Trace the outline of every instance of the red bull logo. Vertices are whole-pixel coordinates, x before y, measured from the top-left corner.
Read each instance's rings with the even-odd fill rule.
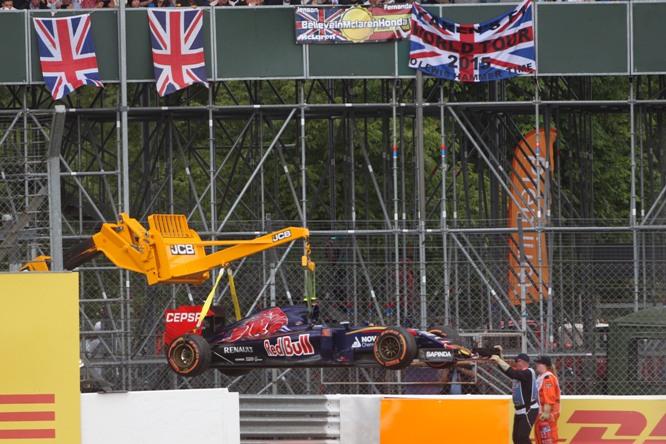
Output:
[[[293,356],[314,355],[314,347],[311,345],[308,334],[299,335],[299,340],[294,341],[288,336],[279,337],[276,344],[271,344],[267,338],[264,342],[264,347],[269,357],[276,357],[281,356],[288,357]]]

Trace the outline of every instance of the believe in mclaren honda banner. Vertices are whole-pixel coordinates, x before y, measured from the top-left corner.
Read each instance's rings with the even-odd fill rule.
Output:
[[[352,43],[400,40],[407,37],[410,31],[410,18],[412,14],[411,5],[391,4],[374,7],[355,6],[351,7],[299,7],[295,8],[296,43],[318,44],[335,43]]]
[[[469,82],[475,82],[499,80],[521,75],[528,75],[536,72],[533,20],[533,8],[531,0],[526,1],[500,16],[482,23],[474,24],[458,24],[433,15],[418,4],[414,3],[411,26],[409,66],[439,78]]]

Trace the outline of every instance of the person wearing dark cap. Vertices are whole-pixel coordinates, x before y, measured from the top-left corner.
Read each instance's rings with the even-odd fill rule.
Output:
[[[558,443],[558,430],[557,423],[560,413],[560,389],[556,371],[549,356],[541,355],[535,359],[536,366],[536,370],[539,375],[536,382],[538,390],[538,394],[540,407],[540,416],[535,427],[535,436],[537,444],[544,442],[543,438],[550,438],[551,442]]]
[[[512,387],[512,397],[515,409],[512,437],[514,444],[531,444],[530,433],[539,413],[538,392],[536,385],[536,375],[533,369],[529,367],[530,361],[529,355],[520,352],[515,358],[515,364],[513,367],[503,360],[500,355],[492,355],[491,359],[495,361],[503,372],[513,380]]]

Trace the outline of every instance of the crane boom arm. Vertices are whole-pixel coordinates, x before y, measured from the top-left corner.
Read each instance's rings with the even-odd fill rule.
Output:
[[[65,268],[72,269],[102,253],[119,268],[130,270],[145,275],[150,285],[160,283],[186,283],[198,285],[210,277],[209,271],[215,267],[224,266],[236,260],[300,239],[309,239],[309,229],[299,227],[290,227],[248,240],[202,241],[198,234],[190,228],[184,215],[160,214],[149,216],[149,228],[145,229],[136,219],[131,218],[125,213],[121,213],[117,223],[104,223],[100,231],[68,252],[65,262]],[[313,270],[315,264],[309,260],[309,246],[302,260],[302,265]],[[208,254],[205,247],[227,247]]]

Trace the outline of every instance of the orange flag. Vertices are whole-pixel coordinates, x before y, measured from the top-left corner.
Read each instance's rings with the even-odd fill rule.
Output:
[[[539,139],[540,145],[548,144],[548,150],[539,149],[536,142],[536,131],[532,131],[516,146],[512,163],[513,170],[510,177],[512,184],[512,198],[509,204],[509,228],[518,229],[518,215],[522,215],[522,221],[525,263],[525,289],[526,303],[538,302],[541,294],[547,297],[549,284],[549,268],[545,233],[538,233],[531,231],[537,224],[536,218],[540,210],[542,218],[546,213],[544,194],[545,188],[545,173],[546,161],[553,168],[553,145],[558,133],[554,129],[550,130],[549,138],[545,141],[545,132],[542,128],[539,132]],[[509,235],[508,241],[509,249],[509,283],[508,294],[509,298],[514,305],[520,305],[521,290],[520,253],[519,237],[517,232]],[[539,175],[537,168],[537,154],[542,167]],[[541,183],[537,185],[537,174]],[[542,285],[540,293],[538,285]]]

